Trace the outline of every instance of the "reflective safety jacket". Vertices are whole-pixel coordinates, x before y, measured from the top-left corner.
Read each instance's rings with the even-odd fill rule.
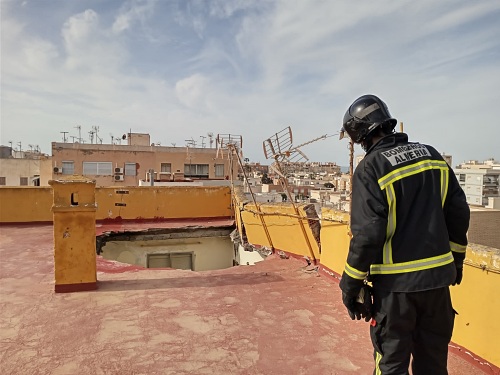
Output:
[[[351,231],[353,235],[341,285],[355,285],[367,277],[376,289],[394,292],[407,292],[428,290],[451,285],[456,277],[456,267],[462,267],[465,256],[470,212],[464,193],[453,171],[433,147],[417,143],[409,143],[405,133],[396,133],[384,137],[369,150],[354,172],[352,190]]]

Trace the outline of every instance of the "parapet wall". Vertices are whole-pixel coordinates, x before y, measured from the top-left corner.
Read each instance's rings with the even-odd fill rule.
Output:
[[[500,210],[471,210],[471,220],[468,234],[469,242],[500,249]]]
[[[96,220],[160,220],[192,218],[232,217],[231,194],[230,187],[99,187],[95,189],[97,206]],[[52,187],[0,187],[0,223],[19,223],[52,222],[53,216],[51,209],[53,201]]]
[[[308,216],[308,209],[311,205],[298,204],[294,207],[292,204],[278,203],[256,204],[247,200],[241,192],[236,192],[234,201],[236,224],[242,238],[250,244],[263,247],[272,248],[276,251],[282,251],[300,257],[307,257],[312,262],[319,261],[320,256],[319,243],[319,229],[317,233],[313,232],[314,225],[309,221],[313,221]]]

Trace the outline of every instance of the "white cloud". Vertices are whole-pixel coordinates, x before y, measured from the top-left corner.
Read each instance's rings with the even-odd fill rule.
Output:
[[[44,30],[53,20],[21,18],[24,13],[2,12],[2,139],[22,139],[26,128],[38,139],[23,139],[23,143],[45,142],[45,149],[64,130],[74,131],[75,124],[100,125],[104,136],[110,133],[120,135],[129,130],[151,133],[153,142],[184,144],[185,139],[196,138],[208,132],[243,135],[245,154],[252,160],[263,161],[262,141],[287,126],[292,126],[295,144],[338,131],[345,109],[359,94],[370,93],[381,95],[397,118],[403,121],[412,139],[432,143],[440,150],[453,153],[456,159],[491,157],[497,147],[493,140],[500,138],[494,110],[500,78],[497,61],[500,54],[499,26],[490,20],[498,11],[498,1],[467,2],[442,3],[429,0],[372,2],[328,1],[195,1],[163,2],[127,1],[89,9],[68,6],[58,35],[50,35]],[[330,160],[345,164],[347,160],[347,144],[332,138],[303,147],[303,151],[313,160]],[[160,47],[150,35],[169,35]],[[482,138],[470,136],[471,128],[488,134]],[[43,25],[39,33],[35,25]]]
[[[194,110],[206,109],[210,107],[208,100],[208,92],[209,82],[207,78],[200,74],[195,74],[195,75],[188,77],[177,82],[175,86],[176,94],[181,103]]]
[[[117,34],[118,34],[130,29],[134,23],[138,22],[144,26],[145,22],[153,13],[157,0],[132,0],[126,2],[121,8],[119,13],[116,17],[114,22],[112,26],[112,31]]]

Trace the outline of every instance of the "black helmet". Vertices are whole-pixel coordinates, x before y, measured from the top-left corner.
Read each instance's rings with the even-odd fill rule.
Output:
[[[346,131],[354,143],[361,143],[372,132],[381,125],[387,125],[386,130],[391,133],[397,123],[396,119],[392,118],[386,105],[381,99],[373,95],[364,95],[355,100],[345,113],[343,121],[343,126],[342,131]]]

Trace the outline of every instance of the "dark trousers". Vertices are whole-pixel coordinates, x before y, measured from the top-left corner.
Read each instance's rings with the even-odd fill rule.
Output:
[[[413,357],[412,364],[413,375],[437,375],[448,374],[447,367],[448,344],[451,339],[453,329],[455,313],[452,306],[449,288],[446,287],[427,291],[405,293],[399,292],[385,292],[375,290],[373,294],[374,304],[374,321],[370,328],[371,337],[374,348],[375,367],[374,374],[388,375],[390,374],[407,375],[411,356]]]

